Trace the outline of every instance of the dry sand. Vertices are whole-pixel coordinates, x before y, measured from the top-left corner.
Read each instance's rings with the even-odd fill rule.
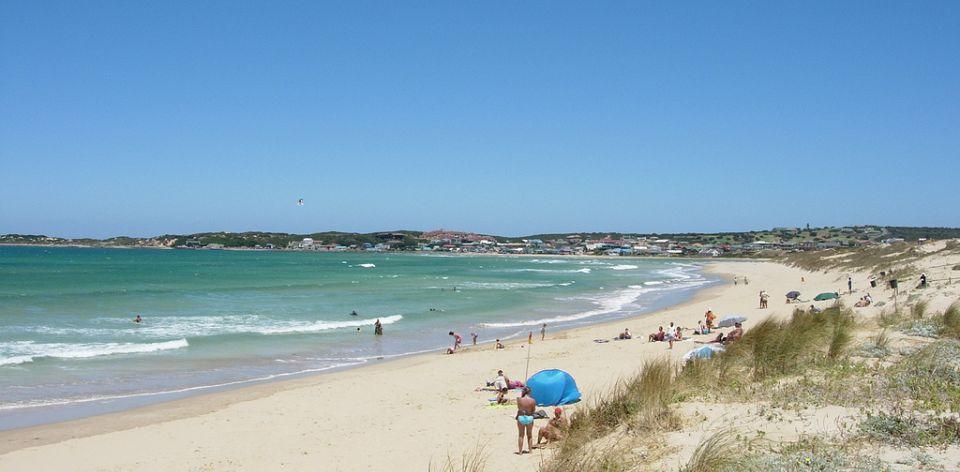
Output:
[[[206,395],[108,415],[0,433],[0,471],[91,470],[426,470],[429,466],[483,446],[488,471],[534,470],[545,452],[516,456],[516,430],[512,408],[490,408],[487,401],[493,392],[474,390],[501,369],[517,379],[523,376],[528,352],[522,341],[498,351],[486,344],[454,355],[427,354],[356,369]],[[709,306],[720,317],[734,312],[747,316],[746,329],[765,316],[789,314],[795,306],[784,304],[783,293],[799,289],[807,300],[819,292],[846,289],[846,274],[808,272],[769,262],[724,261],[708,263],[708,271],[725,276],[728,282],[700,291],[692,301],[641,317],[561,332],[548,332],[546,342],[534,341],[529,372],[550,368],[564,369],[575,377],[586,401],[601,394],[619,379],[635,372],[645,359],[668,355],[678,358],[696,345],[691,341],[678,343],[671,352],[665,343],[646,343],[646,335],[671,321],[693,328]],[[635,339],[598,344],[592,340],[612,337],[628,326]],[[768,310],[758,309],[758,292],[763,289],[772,294]],[[730,283],[732,275],[749,277],[749,285]],[[855,283],[862,288],[867,283],[864,274],[854,274]],[[849,307],[859,294],[843,297]]]

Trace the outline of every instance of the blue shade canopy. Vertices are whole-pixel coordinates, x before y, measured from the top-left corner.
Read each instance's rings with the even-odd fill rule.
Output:
[[[800,295],[800,292],[798,291],[791,291],[786,294],[786,298],[791,299],[798,299]]]
[[[577,387],[576,383],[572,376],[566,372],[560,370],[552,369],[538,372],[532,376],[527,381],[527,385],[531,391],[530,395],[536,400],[538,406],[547,406],[564,405],[578,402],[581,398],[581,394]]]

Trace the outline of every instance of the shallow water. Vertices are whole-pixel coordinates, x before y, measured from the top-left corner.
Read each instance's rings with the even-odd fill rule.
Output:
[[[48,421],[53,410],[57,420],[251,382],[363,364],[372,360],[445,348],[452,341],[446,332],[456,330],[467,344],[473,331],[482,341],[520,337],[546,323],[550,330],[631,316],[680,300],[711,281],[700,274],[696,263],[640,259],[539,258],[496,256],[469,257],[417,254],[272,252],[0,247],[0,421],[0,429]],[[374,336],[372,323],[380,318],[386,335]],[[140,325],[131,321],[138,314],[144,318]]]

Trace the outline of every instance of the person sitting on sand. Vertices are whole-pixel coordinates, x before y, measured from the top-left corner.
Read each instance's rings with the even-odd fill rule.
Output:
[[[462,342],[462,337],[458,334],[453,331],[451,331],[447,334],[454,338],[454,344],[452,350],[455,351],[459,348]]]
[[[710,334],[711,332],[710,328],[706,326],[702,320],[698,321],[698,327],[694,332],[694,334],[699,335],[703,335]]]
[[[503,349],[505,348],[500,339],[496,339],[495,344],[495,349]]]
[[[650,342],[659,341],[664,341],[666,336],[663,326],[660,326],[658,332],[650,334],[648,337],[648,341]]]
[[[819,313],[823,310],[811,304],[809,309],[811,313]]]
[[[532,440],[532,432],[534,420],[533,416],[537,404],[535,399],[530,395],[530,387],[524,387],[521,392],[521,397],[517,399],[517,412],[515,416],[518,429],[518,454],[530,453],[533,445]],[[527,451],[523,450],[524,435],[526,435],[528,447]]]
[[[673,349],[673,343],[676,341],[682,341],[683,339],[682,333],[680,327],[676,327],[674,331],[667,333],[667,339],[669,342],[669,349]]]
[[[727,344],[738,340],[742,338],[743,334],[742,324],[738,321],[735,325],[735,329],[730,332],[726,337],[722,343]]]
[[[563,415],[563,409],[557,406],[554,411],[554,418],[550,419],[545,427],[540,428],[538,432],[538,439],[536,444],[539,446],[544,439],[548,442],[557,441],[563,438],[563,436],[569,425],[568,421]]]
[[[632,339],[632,336],[627,327],[623,332],[618,335],[618,339],[623,340],[627,340]]]
[[[509,387],[509,381],[504,374],[502,370],[498,370],[498,374],[493,383],[494,387],[498,393],[497,395],[496,402],[498,404],[503,404],[508,402],[506,397]]]

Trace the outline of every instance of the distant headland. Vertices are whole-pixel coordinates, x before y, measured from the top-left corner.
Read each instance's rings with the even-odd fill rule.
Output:
[[[331,231],[306,234],[250,231],[246,232],[208,232],[183,235],[170,234],[144,238],[120,236],[105,239],[83,238],[64,238],[42,235],[8,234],[0,235],[0,245],[189,249],[225,249],[307,251],[418,251],[465,253],[570,255],[677,256],[717,257],[722,256],[762,256],[788,252],[863,246],[905,241],[960,238],[960,228],[930,227],[908,227],[869,225],[837,227],[788,227],[754,231],[706,233],[640,233],[594,232],[540,234],[510,237],[442,229],[430,231],[401,230],[365,233]]]

